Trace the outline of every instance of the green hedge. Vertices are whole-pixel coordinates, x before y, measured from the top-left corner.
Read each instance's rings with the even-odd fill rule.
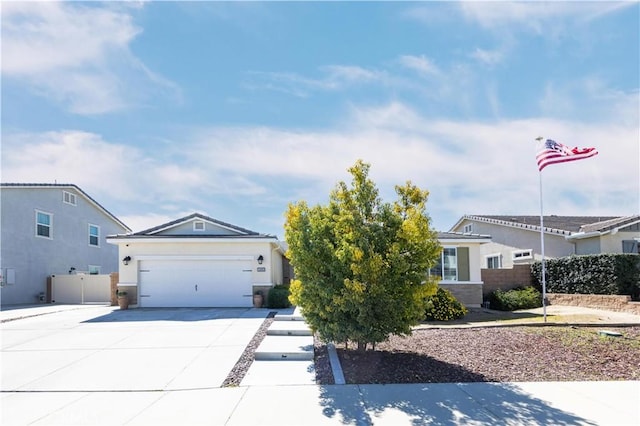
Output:
[[[284,285],[276,285],[269,290],[267,301],[267,307],[276,309],[281,308],[287,308],[291,306],[289,300],[289,288]]]
[[[499,289],[493,292],[489,296],[490,308],[492,309],[504,311],[512,311],[522,309],[530,309],[540,307],[542,306],[542,297],[540,292],[534,287],[526,287],[503,291]]]
[[[430,321],[447,321],[457,319],[462,317],[467,314],[467,309],[458,301],[455,298],[450,291],[442,288],[438,288],[437,293],[427,298],[427,306],[425,314],[425,320]]]
[[[598,255],[580,255],[545,260],[546,278],[546,290],[550,293],[587,294],[630,295],[633,300],[640,300],[640,256],[633,254],[602,254]],[[540,288],[542,283],[541,262],[537,261],[531,267],[531,271]]]

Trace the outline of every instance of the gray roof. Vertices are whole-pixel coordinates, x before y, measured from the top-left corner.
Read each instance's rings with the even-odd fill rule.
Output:
[[[580,232],[588,233],[593,232],[604,232],[634,224],[640,222],[640,215],[635,215],[633,216],[621,217],[605,220],[598,222],[582,226]]]
[[[204,238],[224,238],[228,239],[259,238],[277,239],[274,235],[263,234],[244,228],[221,221],[200,213],[192,213],[192,214],[154,227],[130,234],[109,236],[112,238],[120,239],[135,238],[188,238],[193,239]],[[213,223],[236,232],[238,234],[228,235],[219,235],[205,234],[201,235],[187,234],[157,235],[160,231],[168,229],[189,221],[194,219],[197,219]]]
[[[81,188],[74,184],[42,183],[0,183],[0,188],[72,188],[103,212],[114,221],[126,230],[126,232],[131,232],[131,229],[94,199],[81,189]]]
[[[254,236],[261,235],[260,233],[224,222],[199,213],[193,213],[189,215],[145,230],[144,230],[131,234],[134,235],[149,235],[161,230],[166,229],[193,219],[199,219],[213,223],[234,230],[241,234]]]
[[[568,235],[579,232],[584,232],[584,227],[593,225],[604,222],[608,222],[621,219],[619,216],[564,216],[551,215],[547,216],[543,216],[543,223],[546,232]],[[454,227],[458,225],[464,219],[481,222],[540,231],[540,216],[506,215],[465,215]]]

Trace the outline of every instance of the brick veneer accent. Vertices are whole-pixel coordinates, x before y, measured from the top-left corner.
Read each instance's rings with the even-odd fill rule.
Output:
[[[111,295],[110,299],[111,303],[111,306],[118,306],[116,293],[117,291],[117,284],[119,280],[119,273],[115,272],[114,272],[110,274],[110,283]]]
[[[484,298],[497,289],[508,290],[518,287],[523,287],[532,285],[534,283],[529,264],[521,264],[509,269],[481,269],[481,278],[484,283],[482,293]]]
[[[455,284],[446,284],[442,283],[438,285],[444,289],[449,290],[459,302],[468,307],[480,307],[482,303],[482,284],[463,284],[459,283]]]
[[[565,294],[547,293],[548,305],[580,306],[584,307],[614,311],[625,312],[640,315],[640,302],[631,302],[631,296],[625,295],[603,295],[581,294]]]

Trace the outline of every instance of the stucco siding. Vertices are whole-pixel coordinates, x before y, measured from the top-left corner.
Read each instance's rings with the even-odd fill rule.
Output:
[[[283,268],[273,268],[277,263],[279,254],[272,251],[272,244],[268,242],[242,243],[234,242],[182,242],[178,241],[172,242],[129,242],[125,243],[116,241],[120,249],[119,256],[120,260],[129,255],[133,260],[127,265],[120,264],[119,273],[120,285],[137,285],[139,280],[138,273],[138,261],[145,259],[169,259],[196,257],[204,258],[208,256],[220,258],[238,256],[251,258],[253,262],[252,282],[256,285],[263,284],[270,285],[281,282],[282,273],[274,270]],[[258,265],[257,258],[261,254],[264,259],[262,265]]]
[[[622,253],[622,240],[631,240],[635,239],[640,240],[640,232],[633,232],[625,231],[621,231],[614,234],[607,234],[602,236],[600,244],[601,244],[603,254],[604,253]]]
[[[68,274],[72,267],[77,271],[88,271],[90,266],[99,267],[100,273],[107,274],[118,270],[118,251],[116,247],[106,243],[106,235],[125,232],[126,230],[72,187],[29,188],[17,187],[4,187],[0,190],[1,204],[1,267],[5,270],[9,268],[15,270],[15,284],[2,286],[0,302],[4,305],[12,304],[35,303],[37,294],[46,290],[46,277],[55,274]],[[51,230],[51,238],[36,237],[36,211],[41,211],[52,215]],[[89,245],[89,224],[98,226],[100,231],[98,247]],[[63,203],[63,190],[76,195],[76,205]]]
[[[581,255],[597,254],[601,253],[601,244],[600,237],[596,237],[588,239],[580,240],[575,240],[576,253],[574,254]]]
[[[465,218],[454,231],[462,232],[465,225],[472,224],[472,233],[477,234],[490,235],[493,242],[481,245],[479,255],[481,262],[483,262],[482,267],[486,267],[486,256],[498,253],[502,255],[502,267],[509,268],[515,264],[525,262],[530,263],[532,259],[524,260],[520,262],[513,260],[513,251],[517,250],[528,249],[533,250],[535,260],[540,260],[541,254],[540,234],[534,231],[480,222],[471,221]],[[574,245],[566,240],[564,235],[545,234],[544,238],[545,246],[545,257],[561,257],[574,254]]]

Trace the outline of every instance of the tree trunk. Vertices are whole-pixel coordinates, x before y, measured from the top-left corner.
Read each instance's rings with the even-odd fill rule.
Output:
[[[365,352],[367,348],[367,342],[362,341],[358,341],[357,344],[357,351],[360,352]]]

